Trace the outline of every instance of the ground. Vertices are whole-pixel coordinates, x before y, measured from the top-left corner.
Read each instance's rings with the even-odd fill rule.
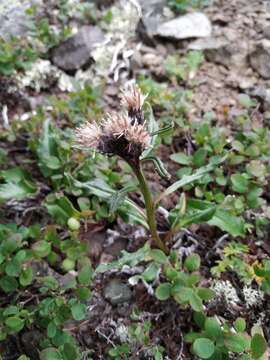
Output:
[[[269,203],[270,33],[270,2],[257,0],[179,1],[175,0],[131,1],[30,0],[22,1],[0,1],[0,16],[4,16],[0,29],[0,129],[0,354],[4,360],[107,359],[243,359],[267,359],[270,337],[269,272],[270,266]],[[87,120],[100,122],[106,113],[121,112],[121,95],[135,82],[147,96],[144,108],[146,121],[156,123],[161,130],[155,152],[161,163],[145,162],[144,171],[154,198],[181,179],[186,181],[168,196],[163,197],[156,212],[158,230],[163,239],[174,222],[178,225],[168,244],[171,253],[167,256],[149,248],[155,247],[137,207],[144,209],[144,202],[134,176],[123,160],[80,148],[76,142],[74,130]],[[181,28],[182,17],[200,18]],[[164,166],[170,175],[161,177],[157,168]],[[176,18],[179,23],[170,27],[170,21]],[[164,24],[172,35],[164,34]],[[119,191],[132,185],[132,191]],[[196,180],[191,180],[193,174],[200,174]],[[165,288],[175,289],[165,294]],[[133,207],[125,201],[133,200]]]

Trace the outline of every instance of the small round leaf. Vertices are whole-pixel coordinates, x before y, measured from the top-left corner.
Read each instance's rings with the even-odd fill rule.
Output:
[[[215,346],[213,342],[210,340],[206,338],[199,338],[198,340],[197,338],[193,344],[193,350],[196,355],[203,359],[209,359],[213,354],[215,350]]]
[[[157,288],[155,294],[157,298],[158,299],[162,301],[166,300],[170,297],[171,293],[171,284],[169,283],[162,283],[164,284],[160,284]]]

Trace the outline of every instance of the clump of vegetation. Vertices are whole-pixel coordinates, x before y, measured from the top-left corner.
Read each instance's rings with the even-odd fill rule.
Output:
[[[33,48],[28,42],[24,40],[18,41],[15,38],[11,41],[7,41],[0,38],[0,75],[3,75],[7,76],[11,75],[16,71],[26,70],[37,58],[37,52]]]
[[[258,102],[244,93],[239,96],[238,110],[230,120],[226,106],[222,111],[223,122],[213,113],[205,113],[197,119],[191,111],[196,85],[196,76],[204,59],[202,52],[189,50],[184,56],[170,55],[164,60],[164,82],[158,82],[143,70],[137,78],[138,85],[125,89],[121,97],[121,108],[104,117],[104,108],[118,107],[118,100],[112,85],[107,95],[105,82],[96,87],[88,83],[84,85],[74,80],[74,92],[60,93],[49,88],[42,95],[45,104],[21,116],[21,109],[8,109],[0,135],[0,356],[22,360],[90,360],[98,357],[119,360],[137,358],[160,360],[170,358],[265,360],[269,357],[268,308],[270,289],[270,261],[266,253],[270,213],[268,200],[269,158],[269,128],[263,119],[257,118]],[[13,77],[24,72],[38,57],[49,58],[48,51],[70,35],[70,25],[96,24],[104,28],[112,20],[113,12],[109,8],[103,10],[88,2],[60,0],[53,18],[48,14],[41,18],[36,9],[29,9],[29,14],[36,16],[30,27],[32,40],[22,39],[0,40],[0,75]],[[113,305],[103,293],[114,275],[133,290],[130,304]],[[177,14],[205,6],[207,1],[169,0],[168,4]],[[114,235],[128,241],[124,249],[107,254],[105,250],[114,242]],[[107,239],[95,249],[91,242],[96,233]],[[36,96],[33,89],[27,95]],[[244,301],[250,295],[252,302]],[[30,350],[26,343],[33,343]]]
[[[209,0],[168,0],[168,5],[176,12],[181,13],[185,12],[189,9],[194,8],[200,8],[209,4]]]

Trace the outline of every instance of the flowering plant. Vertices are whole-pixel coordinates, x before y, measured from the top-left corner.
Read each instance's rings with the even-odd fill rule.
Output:
[[[157,229],[156,212],[161,199],[182,187],[199,179],[206,173],[214,169],[217,164],[210,164],[196,171],[191,176],[185,176],[168,187],[157,199],[153,199],[149,186],[144,174],[142,164],[146,161],[153,161],[155,168],[161,176],[169,178],[169,176],[162,163],[153,153],[156,143],[156,138],[158,134],[167,133],[171,126],[158,130],[157,126],[153,126],[153,122],[146,120],[143,108],[145,102],[146,96],[142,94],[138,87],[135,85],[128,89],[122,96],[121,101],[124,111],[117,113],[108,114],[98,125],[96,122],[88,122],[75,131],[78,144],[84,149],[93,149],[109,156],[117,155],[127,162],[138,180],[140,190],[144,198],[146,213],[145,217],[153,240],[156,246],[166,253],[168,253],[168,249],[167,244],[182,225],[180,220],[181,212],[176,216],[170,229],[163,240],[160,236]],[[197,219],[206,220],[212,216],[215,209],[212,207],[195,214]],[[185,218],[185,226],[190,222]],[[194,213],[190,218],[194,221]],[[225,161],[222,158],[219,162]]]

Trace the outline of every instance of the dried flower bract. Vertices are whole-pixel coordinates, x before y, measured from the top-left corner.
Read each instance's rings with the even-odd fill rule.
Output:
[[[140,88],[136,85],[134,85],[129,87],[126,91],[122,89],[122,94],[121,103],[123,106],[127,108],[129,117],[131,118],[133,122],[137,121],[141,125],[144,121],[144,115],[142,109],[145,100],[147,96],[146,94],[146,96],[142,94]]]
[[[99,147],[100,142],[102,134],[101,128],[94,122],[93,123],[87,122],[87,123],[83,125],[75,130],[76,138],[79,145],[95,149],[98,149]]]

